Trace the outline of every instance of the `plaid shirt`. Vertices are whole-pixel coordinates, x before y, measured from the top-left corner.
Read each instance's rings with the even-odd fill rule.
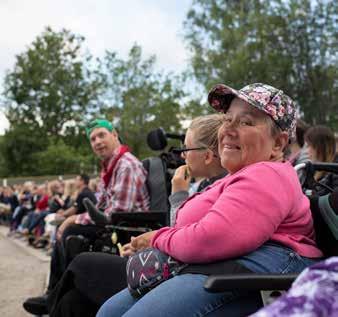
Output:
[[[140,161],[135,156],[128,152],[125,152],[120,158],[116,164],[111,178],[109,184],[106,189],[101,175],[98,191],[98,200],[97,207],[105,212],[108,216],[115,212],[134,212],[149,211],[149,194],[145,183],[147,174]],[[92,223],[91,218],[87,212],[77,216],[75,223],[85,225]],[[103,167],[103,173],[107,172],[111,163],[115,160],[113,155],[106,167]]]

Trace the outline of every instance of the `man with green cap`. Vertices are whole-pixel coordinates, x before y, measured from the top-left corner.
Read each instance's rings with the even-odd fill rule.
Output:
[[[86,129],[86,133],[91,145],[93,151],[102,161],[102,166],[101,177],[99,187],[99,197],[97,207],[102,210],[109,216],[116,211],[122,212],[141,211],[147,211],[149,208],[149,197],[145,182],[146,182],[146,172],[138,159],[130,153],[128,147],[120,143],[117,133],[112,124],[108,121],[104,119],[97,119],[90,122]],[[88,225],[92,222],[88,213],[84,213],[69,219],[61,225],[58,231],[58,236],[60,239],[64,231],[70,224]]]
[[[141,162],[133,155],[129,151],[128,147],[120,143],[117,133],[112,124],[108,121],[104,119],[97,119],[90,122],[86,129],[86,133],[91,145],[93,152],[101,159],[102,167],[98,193],[98,197],[97,208],[103,211],[108,217],[115,212],[126,212],[149,211],[149,196],[146,185],[146,172]],[[57,234],[57,241],[53,249],[49,282],[47,294],[39,297],[30,298],[25,301],[23,307],[29,312],[33,314],[46,314],[48,293],[53,290],[62,275],[68,264],[65,257],[64,246],[67,237],[71,235],[82,235],[90,239],[95,239],[97,231],[99,227],[95,226],[88,213],[86,212],[81,214],[68,217],[59,228]]]

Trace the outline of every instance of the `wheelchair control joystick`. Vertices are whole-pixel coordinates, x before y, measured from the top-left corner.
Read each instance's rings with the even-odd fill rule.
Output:
[[[89,198],[84,198],[83,201],[83,203],[91,218],[94,222],[97,225],[101,225],[103,226],[109,224],[110,222],[108,218],[103,212],[99,211],[93,203]]]

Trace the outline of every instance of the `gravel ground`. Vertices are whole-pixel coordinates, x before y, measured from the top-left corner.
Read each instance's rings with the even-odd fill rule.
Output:
[[[1,226],[0,229],[0,317],[17,317],[32,316],[23,310],[22,303],[26,297],[41,295],[44,289],[49,268],[49,258],[44,255],[42,251],[34,250],[21,241],[11,238],[6,237],[7,228]]]

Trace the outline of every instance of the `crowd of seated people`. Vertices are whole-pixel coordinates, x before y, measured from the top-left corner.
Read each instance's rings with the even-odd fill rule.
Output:
[[[95,193],[89,188],[90,184],[90,179],[86,174],[81,174],[75,178],[63,181],[57,180],[52,180],[39,185],[29,181],[22,185],[8,186],[1,189],[0,204],[1,220],[9,226],[8,236],[22,239],[28,241],[29,245],[38,248],[44,248],[49,251],[55,242],[57,229],[59,225],[63,223],[67,217],[85,212],[85,209],[82,203],[83,198],[87,197],[96,203]],[[94,178],[91,184],[95,184]],[[97,190],[94,185],[93,190]]]
[[[207,116],[195,119],[186,134],[185,143],[181,153],[187,164],[177,169],[172,180],[170,226],[149,232],[134,238],[120,249],[122,257],[98,253],[87,253],[79,255],[70,263],[64,257],[65,239],[72,234],[80,234],[92,239],[99,228],[90,217],[82,203],[81,191],[73,204],[71,194],[65,194],[61,184],[55,184],[46,203],[46,186],[25,185],[18,197],[19,206],[14,209],[10,228],[26,235],[47,233],[54,242],[49,283],[47,293],[42,296],[28,299],[24,304],[25,309],[32,314],[48,313],[52,316],[194,316],[244,316],[256,311],[262,306],[258,294],[254,292],[238,292],[208,293],[203,287],[208,275],[218,273],[298,273],[322,260],[323,254],[316,244],[314,228],[308,199],[304,194],[293,166],[308,160],[315,162],[333,162],[337,159],[334,132],[323,126],[308,127],[299,122],[296,142],[289,142],[296,137],[296,109],[293,100],[280,90],[266,84],[253,84],[237,90],[225,85],[217,85],[209,92],[208,102],[214,109],[223,114]],[[117,133],[111,123],[105,120],[95,120],[87,126],[87,136],[94,152],[102,161],[101,177],[97,189],[97,196],[92,199],[108,218],[116,211],[130,212],[134,211],[145,212],[149,210],[149,195],[145,186],[146,172],[139,160],[132,155],[127,147],[120,144]],[[187,265],[179,274],[163,282],[139,298],[135,298],[126,287],[126,259],[147,248],[154,248]],[[317,185],[312,194],[323,195],[338,188],[337,177],[331,173],[315,173]],[[77,180],[87,186],[89,180],[84,181],[80,175]],[[195,178],[200,181],[191,187],[191,178]],[[38,245],[41,240],[37,239],[33,244]]]

